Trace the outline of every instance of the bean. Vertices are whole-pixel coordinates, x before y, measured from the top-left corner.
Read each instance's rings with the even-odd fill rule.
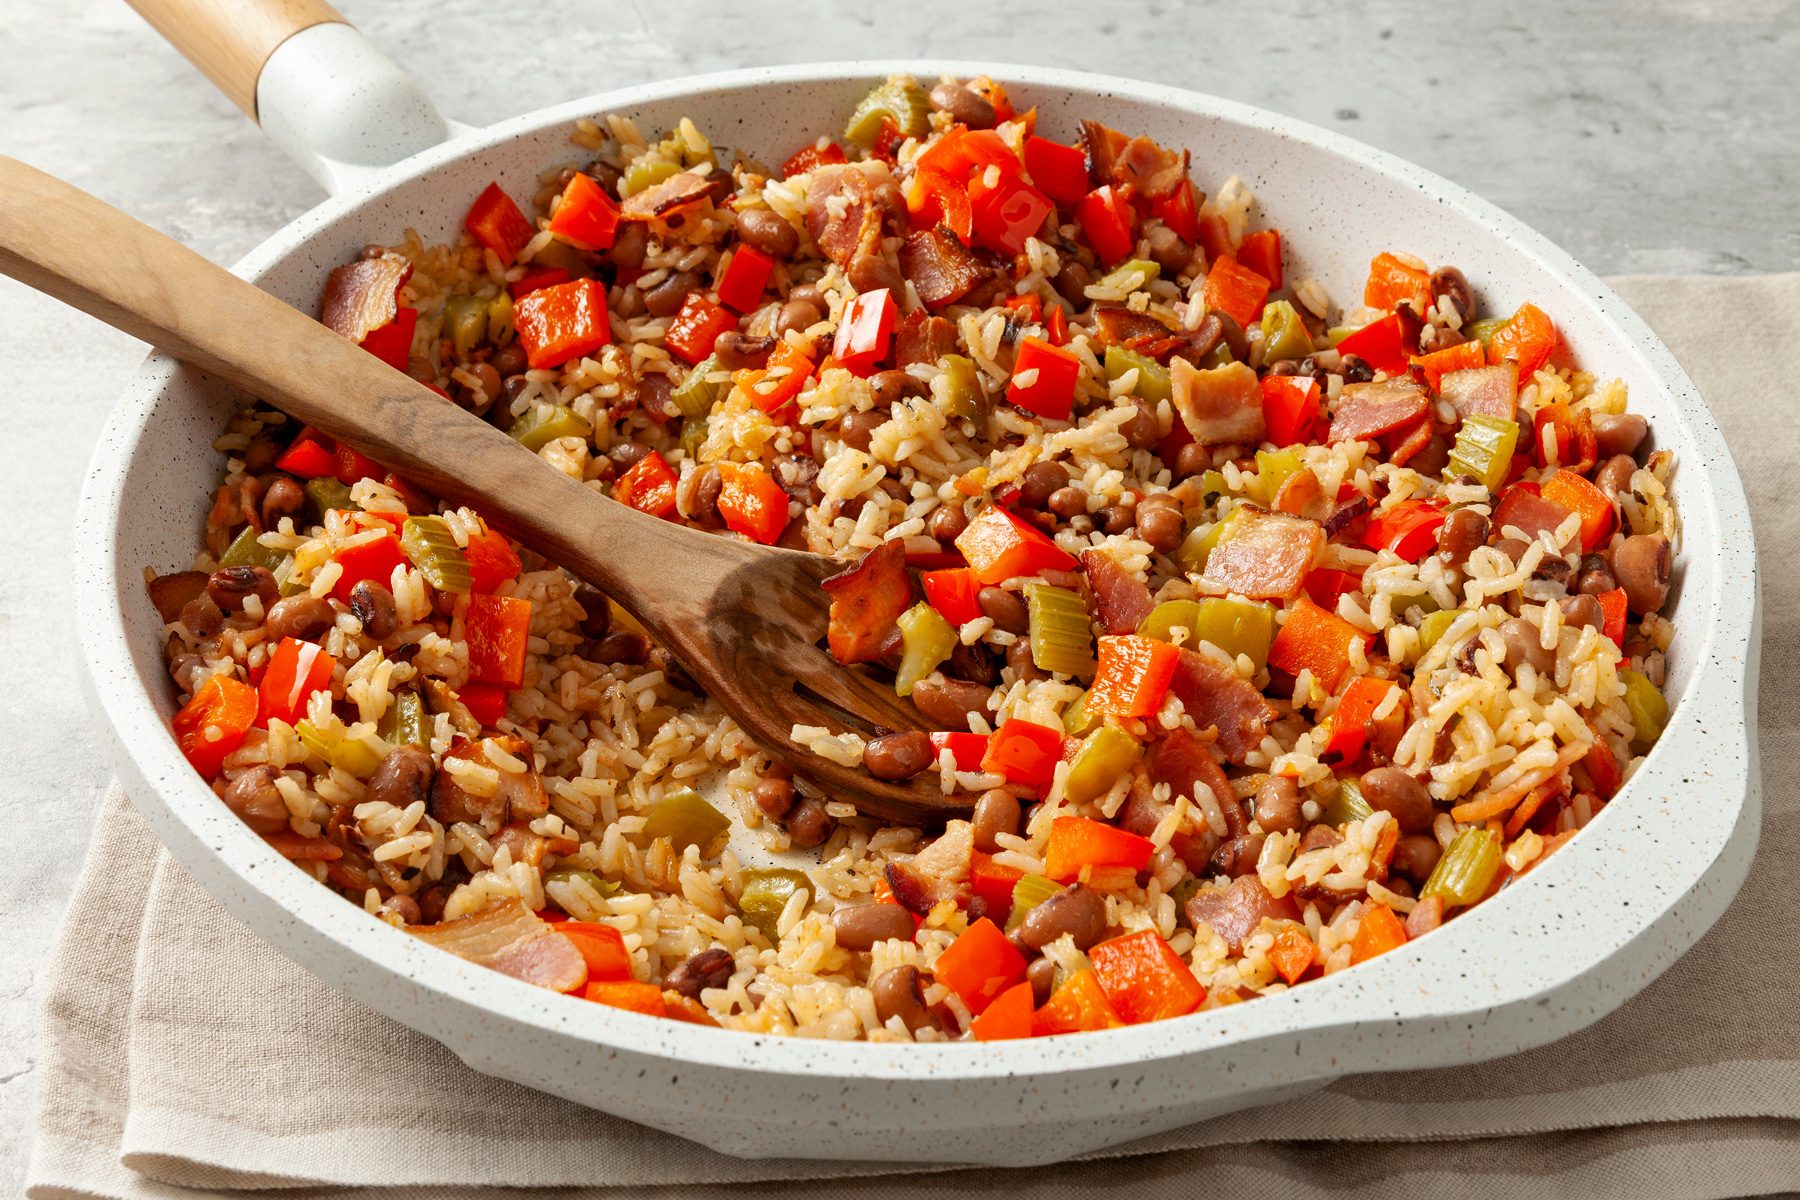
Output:
[[[1635,413],[1616,414],[1604,414],[1594,418],[1593,423],[1597,454],[1604,459],[1619,455],[1633,455],[1648,433],[1648,423],[1645,417]]]
[[[636,400],[639,407],[654,420],[665,421],[673,418],[679,413],[672,400],[674,384],[668,375],[661,374],[646,374],[638,380],[636,388]],[[738,336],[728,332],[720,337],[721,344],[727,337]]]
[[[865,745],[864,766],[877,778],[890,781],[910,779],[931,765],[935,755],[928,736],[924,731],[912,730],[883,735],[872,739]]]
[[[1149,229],[1145,235],[1148,246],[1150,258],[1158,264],[1166,278],[1172,280],[1183,273],[1193,258],[1193,246],[1168,226],[1159,224]]]
[[[924,384],[905,370],[889,369],[870,376],[869,381],[875,404],[878,409],[889,408],[905,398],[925,395],[928,390]]]
[[[827,840],[836,827],[835,819],[830,816],[822,802],[813,798],[804,798],[789,813],[786,828],[792,845],[806,849],[816,848]]]
[[[517,375],[527,370],[528,364],[524,350],[517,342],[513,342],[497,351],[489,361],[504,378]]]
[[[420,906],[411,896],[395,893],[382,902],[378,915],[392,915],[403,925],[417,925],[423,920]]]
[[[530,384],[530,380],[523,374],[515,374],[506,379],[503,388],[503,397],[509,406],[519,398]],[[626,315],[621,312],[621,316]]]
[[[1053,286],[1060,296],[1078,309],[1085,307],[1089,303],[1084,290],[1093,283],[1093,273],[1089,268],[1078,261],[1071,260],[1063,264],[1053,281]]]
[[[1298,830],[1303,822],[1302,805],[1297,784],[1291,777],[1271,774],[1258,788],[1255,794],[1255,819],[1265,833],[1284,833]]]
[[[1078,949],[1085,950],[1099,941],[1106,929],[1106,906],[1103,897],[1085,884],[1076,883],[1044,900],[1029,911],[1018,930],[1019,941],[1034,949],[1039,949],[1065,935],[1071,936]]]
[[[1554,672],[1556,652],[1543,647],[1536,627],[1522,618],[1512,617],[1502,623],[1499,629],[1506,646],[1505,661],[1506,668],[1516,674],[1522,665],[1529,664],[1541,677]]]
[[[1594,474],[1594,483],[1603,493],[1610,497],[1616,497],[1622,493],[1629,491],[1631,479],[1637,468],[1635,461],[1628,455],[1620,454],[1607,459]]]
[[[1402,836],[1397,842],[1389,865],[1391,871],[1407,877],[1421,884],[1427,880],[1441,856],[1442,848],[1434,836],[1419,833]]]
[[[1461,568],[1475,549],[1485,544],[1489,534],[1490,524],[1487,517],[1474,509],[1460,508],[1450,513],[1440,531],[1438,541],[1438,555],[1445,563]]]
[[[1664,535],[1657,533],[1634,535],[1625,539],[1613,552],[1613,571],[1626,596],[1631,613],[1641,616],[1659,611],[1667,599],[1672,571],[1672,546]]]
[[[971,129],[989,129],[995,126],[996,114],[993,104],[963,84],[945,81],[937,84],[930,91],[931,102],[936,108],[949,114],[953,120]]]
[[[578,627],[584,636],[595,639],[604,638],[609,631],[611,622],[611,608],[609,600],[600,590],[585,582],[577,584],[574,597],[584,612]]]
[[[304,507],[305,495],[301,485],[286,476],[279,476],[270,483],[261,503],[261,515],[264,528],[273,530],[278,527],[281,518],[294,516]]]
[[[433,762],[429,752],[416,745],[404,744],[394,748],[385,756],[369,779],[366,792],[370,799],[392,804],[396,809],[404,809],[416,801],[429,798],[433,773]]]
[[[693,1000],[698,1000],[703,990],[723,988],[728,984],[735,969],[735,962],[732,954],[722,948],[714,947],[699,952],[673,968],[664,979],[664,987]]]
[[[994,652],[981,642],[965,645],[959,640],[953,647],[949,658],[943,668],[944,673],[951,678],[990,687],[998,684],[1000,680],[999,668]]]
[[[989,586],[979,589],[977,600],[983,614],[993,620],[995,628],[1014,634],[1025,634],[1029,627],[1029,612],[1025,602],[1018,594],[996,586]]]
[[[906,965],[889,969],[871,981],[870,988],[878,1019],[884,1024],[897,1016],[909,1031],[916,1032],[932,1024],[931,1014],[925,1005],[920,973],[917,967]]]
[[[1235,360],[1242,362],[1249,358],[1250,350],[1249,340],[1242,325],[1234,317],[1222,312],[1215,312],[1209,315],[1216,317],[1220,324],[1220,336]]]
[[[597,662],[630,665],[642,665],[649,656],[649,644],[642,634],[630,631],[615,631],[605,635],[594,644],[591,656]]]
[[[913,915],[899,904],[875,902],[844,906],[835,909],[831,916],[836,942],[840,948],[854,952],[867,952],[877,943],[891,940],[910,940],[915,934]]]
[[[1041,957],[1031,962],[1027,969],[1026,978],[1032,988],[1033,1008],[1043,1007],[1054,990],[1057,969],[1055,960],[1045,957]]]
[[[1604,614],[1599,602],[1593,595],[1584,593],[1565,598],[1559,602],[1565,624],[1576,629],[1587,627],[1601,630],[1604,623]]]
[[[1017,796],[1004,787],[985,791],[977,801],[972,814],[973,841],[975,849],[984,853],[995,853],[998,848],[997,837],[1002,834],[1014,834],[1018,832],[1021,816],[1021,807]]]
[[[213,638],[223,629],[224,616],[219,604],[203,591],[183,604],[175,618],[195,637],[202,640]]]
[[[1466,322],[1473,318],[1474,304],[1472,289],[1464,273],[1454,266],[1443,266],[1434,271],[1429,279],[1433,297],[1447,297],[1455,306],[1461,321]]]
[[[395,600],[389,589],[371,580],[364,579],[353,586],[349,596],[349,608],[361,623],[365,634],[377,641],[384,640],[394,632],[398,624]]]
[[[1065,486],[1057,489],[1049,495],[1047,502],[1048,509],[1054,515],[1066,520],[1086,515],[1088,499],[1087,493],[1079,487]]]
[[[777,339],[771,336],[756,337],[734,330],[723,332],[715,341],[714,352],[718,357],[723,368],[730,370],[761,369],[766,366],[770,355],[777,346]]]
[[[846,267],[846,276],[858,293],[887,289],[891,295],[903,294],[905,282],[897,267],[882,254],[869,252],[855,254]]]
[[[642,221],[619,222],[613,245],[607,255],[616,266],[630,270],[641,269],[646,259],[648,240],[648,228]]]
[[[786,219],[769,209],[749,209],[739,213],[737,219],[737,231],[742,240],[756,249],[776,259],[784,259],[792,255],[798,247],[798,232]]]
[[[1496,543],[1495,548],[1502,552],[1516,567],[1524,553],[1529,547],[1530,543],[1518,538],[1507,537]]]
[[[686,518],[707,528],[716,528],[724,524],[717,504],[722,493],[722,476],[717,464],[705,464],[683,478],[677,488],[678,508]]]
[[[933,510],[927,519],[927,533],[942,545],[948,545],[966,529],[969,523],[967,515],[961,507],[953,505],[943,505]]]
[[[1034,510],[1043,511],[1054,493],[1069,484],[1069,472],[1062,464],[1052,461],[1038,461],[1025,470],[1021,479],[1018,501],[1021,506]]]
[[[1577,581],[1577,591],[1583,594],[1597,596],[1613,590],[1617,587],[1611,568],[1605,557],[1599,554],[1588,554],[1583,556]]]
[[[1134,415],[1119,428],[1131,448],[1142,450],[1155,449],[1161,439],[1160,425],[1154,408],[1140,399],[1136,402]]]
[[[1165,505],[1147,506],[1139,503],[1136,520],[1138,535],[1158,553],[1169,553],[1180,545],[1186,533],[1186,520],[1179,510]]]
[[[246,600],[252,595],[258,596],[266,607],[279,597],[279,587],[272,573],[267,567],[253,566],[224,567],[210,575],[207,582],[206,593],[224,612],[236,612],[242,609]]]
[[[1209,469],[1211,464],[1211,451],[1209,447],[1196,443],[1190,443],[1181,447],[1172,466],[1175,476],[1184,479],[1199,475]]]
[[[501,394],[503,383],[500,373],[491,363],[485,361],[468,366],[467,370],[477,378],[477,385],[471,389],[476,407],[490,402]]]
[[[987,704],[992,695],[992,688],[947,678],[935,673],[915,685],[912,699],[920,714],[936,728],[960,731],[969,729],[968,716],[972,713],[987,718]]]
[[[1374,375],[1374,369],[1364,360],[1354,355],[1345,354],[1342,361],[1342,375],[1347,383],[1360,383],[1373,381]]]
[[[789,331],[803,332],[823,319],[823,311],[816,303],[790,298],[780,309],[774,323],[773,330],[775,336],[784,338]]]
[[[326,600],[302,593],[279,600],[269,610],[264,627],[270,639],[277,640],[286,637],[308,640],[323,632],[335,623],[336,613]]]
[[[1315,824],[1306,829],[1294,853],[1300,855],[1319,849],[1332,847],[1341,843],[1343,838],[1333,826],[1326,824]]]
[[[1243,834],[1225,840],[1214,851],[1210,860],[1210,865],[1214,871],[1236,878],[1255,872],[1259,856],[1266,838],[1265,834]]]
[[[785,817],[793,807],[796,792],[790,779],[766,777],[761,779],[753,790],[753,797],[760,810],[771,819],[779,821]]]
[[[840,423],[839,434],[847,445],[855,449],[868,451],[874,430],[891,420],[891,414],[885,411],[858,411],[846,415]]]
[[[1391,813],[1403,834],[1422,833],[1430,829],[1434,816],[1432,799],[1425,785],[1403,770],[1390,766],[1376,768],[1361,775],[1361,786],[1364,799],[1373,810]]]
[[[699,286],[699,277],[691,271],[677,271],[671,273],[663,280],[643,294],[643,301],[647,312],[658,318],[664,318],[674,315],[683,305],[688,294]]]
[[[1122,504],[1106,505],[1093,514],[1096,525],[1109,535],[1122,534],[1131,529],[1134,521],[1134,514],[1132,509]]]
[[[634,466],[651,452],[651,447],[635,441],[626,440],[612,447],[608,452],[607,456],[619,472],[624,473]]]
[[[263,834],[275,833],[289,828],[289,812],[276,786],[279,775],[275,769],[265,764],[249,769],[235,778],[225,789],[222,799],[227,807],[255,832]]]
[[[179,654],[169,662],[169,675],[180,691],[190,695],[194,692],[196,679],[205,668],[205,661],[199,654]]]
[[[1017,680],[1038,681],[1048,678],[1048,674],[1036,666],[1028,639],[1021,638],[1006,649],[1006,664],[1014,670]]]

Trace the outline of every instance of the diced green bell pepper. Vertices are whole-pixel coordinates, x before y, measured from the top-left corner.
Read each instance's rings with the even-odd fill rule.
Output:
[[[1247,655],[1259,671],[1265,666],[1274,635],[1274,610],[1271,605],[1223,597],[1202,599],[1167,601],[1156,606],[1138,629],[1140,635],[1166,641],[1171,640],[1177,626],[1188,629],[1190,641],[1204,640],[1233,656]]]
[[[684,787],[667,794],[655,803],[646,819],[642,833],[647,842],[666,837],[678,853],[690,846],[699,846],[703,852],[730,828],[730,819],[692,789]]]
[[[1489,491],[1496,491],[1508,476],[1520,431],[1516,422],[1478,413],[1465,418],[1460,427],[1444,470],[1444,479],[1453,481],[1466,475],[1475,477]]]
[[[902,638],[902,661],[896,673],[895,690],[899,696],[910,696],[916,685],[950,657],[958,643],[958,634],[945,618],[927,603],[921,601],[899,617],[897,622]]]
[[[334,477],[324,476],[305,481],[303,488],[306,499],[306,509],[309,520],[316,524],[322,524],[328,511],[335,510],[355,511],[361,508],[351,500],[351,488]]]
[[[1172,393],[1170,370],[1151,358],[1120,346],[1107,346],[1104,359],[1104,369],[1109,382],[1118,380],[1134,369],[1138,372],[1133,394],[1147,401],[1158,402],[1171,399]]]
[[[944,403],[953,415],[967,420],[980,421],[985,419],[988,409],[986,398],[979,381],[979,376],[973,361],[965,355],[944,355],[940,360],[944,385]]]
[[[1266,305],[1261,319],[1262,341],[1262,361],[1267,364],[1282,360],[1302,358],[1313,352],[1313,341],[1300,315],[1291,302],[1286,300],[1276,300]]]
[[[669,160],[653,161],[639,161],[626,168],[621,177],[620,186],[620,198],[626,198],[673,177],[681,171],[680,164]]]
[[[1113,290],[1129,286],[1132,291],[1143,290],[1160,276],[1160,267],[1156,262],[1142,259],[1131,259],[1118,266],[1097,281],[1099,286]]]
[[[443,312],[444,330],[449,336],[459,360],[466,360],[474,348],[487,337],[489,326],[489,307],[487,299],[471,295],[452,295],[446,299]]]
[[[1451,609],[1432,612],[1423,619],[1418,627],[1422,653],[1429,652],[1448,630],[1459,614],[1460,610]]]
[[[1337,792],[1325,809],[1325,820],[1332,826],[1341,827],[1352,822],[1366,819],[1373,814],[1373,810],[1364,797],[1359,779],[1347,776],[1339,779]]]
[[[1666,699],[1644,673],[1626,668],[1618,673],[1626,688],[1625,702],[1635,727],[1630,749],[1639,754],[1647,752],[1659,738],[1668,720],[1669,710]]]
[[[508,431],[509,436],[534,453],[558,438],[570,436],[585,438],[592,432],[591,424],[568,407],[561,405],[548,407],[535,406],[517,419]]]
[[[544,877],[545,884],[569,883],[579,879],[589,885],[601,897],[610,897],[619,893],[623,886],[617,881],[607,880],[590,870],[569,866],[559,866],[546,873]]]
[[[742,886],[738,903],[740,916],[745,924],[761,931],[772,944],[780,941],[777,929],[779,917],[793,896],[802,890],[812,891],[811,879],[798,870],[775,868],[743,870],[740,875]]]
[[[428,743],[432,720],[426,711],[422,697],[417,691],[405,690],[393,694],[388,708],[378,723],[377,732],[390,745],[408,744],[423,747]]]
[[[341,735],[328,737],[308,718],[296,722],[294,728],[306,748],[317,757],[359,779],[368,778],[380,764],[383,756],[362,739],[352,739]]]
[[[287,557],[286,552],[266,547],[259,542],[257,529],[247,526],[233,541],[219,560],[220,567],[262,567],[274,572]]]
[[[1071,764],[1065,780],[1065,796],[1077,803],[1090,802],[1105,794],[1133,765],[1142,755],[1143,747],[1139,741],[1115,725],[1105,724],[1087,736]]]
[[[1258,450],[1255,454],[1257,472],[1254,478],[1247,486],[1247,492],[1252,499],[1265,506],[1272,505],[1275,497],[1286,480],[1299,471],[1305,464],[1298,450],[1289,448],[1271,451]]]

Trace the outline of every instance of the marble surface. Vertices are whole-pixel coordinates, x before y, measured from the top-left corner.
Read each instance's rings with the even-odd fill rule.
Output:
[[[1045,2],[1026,32],[1009,16],[944,0],[918,0],[872,12],[815,0],[590,4],[567,0],[510,6],[483,0],[395,3],[337,0],[341,9],[422,78],[447,116],[489,121],[600,88],[760,62],[924,55],[1043,63],[1153,78],[1264,106],[1358,137],[1442,173],[1524,218],[1599,272],[1742,273],[1800,269],[1800,158],[1791,135],[1799,120],[1800,5],[1776,0],[1613,1],[1582,7],[1532,0],[1474,13],[1462,6],[1272,0],[1247,20],[1240,9],[1154,0],[1127,8]],[[0,658],[17,684],[0,689],[0,806],[16,829],[14,867],[0,876],[0,915],[9,939],[0,961],[0,1193],[16,1194],[28,1143],[37,976],[77,873],[107,769],[79,688],[67,582],[70,518],[89,450],[115,393],[143,353],[142,345],[6,280],[0,280],[0,443],[11,510],[0,540]],[[72,180],[220,261],[230,262],[320,198],[315,187],[118,0],[8,0],[0,6],[0,150]]]

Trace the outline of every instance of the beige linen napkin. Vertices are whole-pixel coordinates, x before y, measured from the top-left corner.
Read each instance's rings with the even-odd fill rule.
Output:
[[[1790,916],[1800,856],[1800,696],[1783,685],[1783,666],[1800,658],[1800,594],[1790,565],[1800,549],[1800,509],[1786,499],[1800,440],[1784,397],[1772,393],[1766,347],[1800,344],[1800,275],[1754,279],[1624,279],[1617,285],[1681,357],[1718,415],[1745,475],[1763,556],[1767,672],[1760,702],[1765,822],[1757,867],[1724,921],[1656,984],[1591,1029],[1537,1051],[1473,1067],[1346,1079],[1306,1098],[1168,1133],[1074,1164],[1032,1171],[961,1169],[917,1175],[856,1163],[745,1162],[471,1071],[441,1046],[346,999],[255,939],[166,857],[116,788],[102,807],[88,861],[48,975],[40,1038],[38,1137],[28,1176],[31,1197],[177,1198],[194,1192],[276,1189],[316,1197],[468,1197],[517,1188],[578,1195],[679,1189],[682,1197],[763,1191],[876,1198],[910,1189],[990,1193],[1123,1187],[1148,1200],[1214,1191],[1471,1200],[1560,1193],[1599,1197],[1743,1195],[1800,1188],[1800,1016],[1792,1002],[1800,968],[1800,927]]]

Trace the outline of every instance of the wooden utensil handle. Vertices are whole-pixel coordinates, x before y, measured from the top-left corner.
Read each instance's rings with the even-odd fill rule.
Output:
[[[319,23],[343,23],[345,19],[323,0],[126,0],[139,14],[215,84],[224,94],[253,119],[257,118],[256,86],[264,64],[279,45],[294,34]]]
[[[99,200],[16,160],[0,155],[0,271],[58,298],[250,392],[365,453],[442,497],[476,506],[545,555],[588,579],[633,611],[658,611],[680,599],[655,590],[680,571],[632,571],[632,565],[687,562],[732,551],[732,543],[682,529],[605,498],[546,465],[505,434],[284,303]]]

